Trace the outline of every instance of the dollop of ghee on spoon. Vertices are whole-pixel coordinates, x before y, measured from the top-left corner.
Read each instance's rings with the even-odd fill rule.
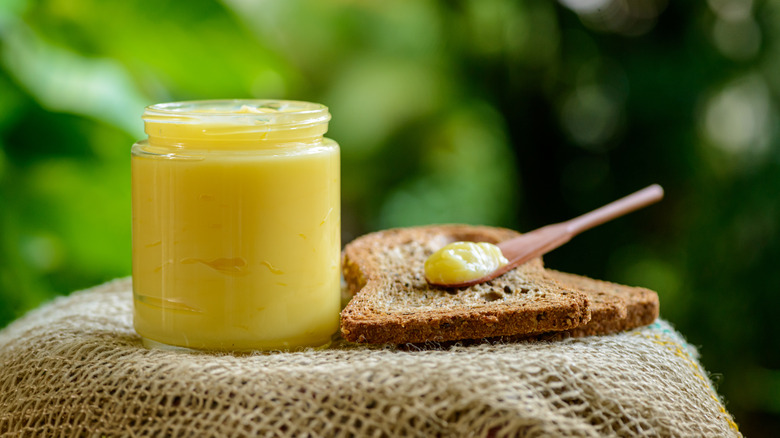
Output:
[[[508,261],[497,246],[486,242],[455,242],[445,246],[431,255],[425,262],[424,267],[426,280],[430,283],[439,284],[455,284],[475,280],[483,277],[508,263]]]

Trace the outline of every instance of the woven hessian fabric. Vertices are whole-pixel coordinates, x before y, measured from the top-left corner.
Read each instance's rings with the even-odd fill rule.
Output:
[[[370,348],[336,341],[329,349],[236,356],[146,350],[133,329],[131,283],[127,278],[60,298],[28,314],[0,332],[0,437],[119,436],[295,436],[488,436],[537,437],[560,436],[741,436],[697,359],[696,351],[664,321],[623,334],[576,339],[448,346],[439,348]]]

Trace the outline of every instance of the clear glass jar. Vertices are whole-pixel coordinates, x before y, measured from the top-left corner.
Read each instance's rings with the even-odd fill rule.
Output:
[[[339,323],[340,297],[340,176],[339,147],[335,141],[323,137],[331,117],[326,106],[307,102],[260,100],[223,100],[167,103],[147,107],[143,118],[148,139],[132,145],[133,255],[134,326],[148,347],[233,351],[287,349],[328,344]]]

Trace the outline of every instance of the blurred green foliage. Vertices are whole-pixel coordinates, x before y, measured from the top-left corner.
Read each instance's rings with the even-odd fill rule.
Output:
[[[272,0],[267,1],[7,0],[0,2],[0,327],[53,296],[130,274],[129,146],[143,136],[140,114],[145,105],[172,100],[244,97],[300,99],[326,103],[334,114],[329,135],[342,144],[344,240],[378,228],[440,222],[484,223],[526,230],[572,217],[656,181],[668,190],[663,203],[586,233],[545,258],[550,267],[655,289],[661,297],[662,316],[676,325],[701,352],[703,361],[747,436],[771,435],[780,425],[780,337],[780,320],[775,313],[780,304],[780,133],[777,126],[780,97],[780,1],[712,0],[705,2],[562,0],[559,4],[539,0],[405,1],[379,2]]]

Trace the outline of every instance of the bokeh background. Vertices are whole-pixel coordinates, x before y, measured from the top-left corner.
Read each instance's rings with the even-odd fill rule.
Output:
[[[287,98],[325,103],[334,115],[329,134],[342,145],[344,241],[379,228],[445,222],[499,225],[524,230],[567,219],[655,182],[668,191],[664,202],[586,233],[545,258],[548,267],[658,290],[663,314],[701,351],[702,361],[746,436],[770,436],[780,428],[780,138],[778,123],[780,96],[780,0],[715,0],[696,2],[652,0],[571,0],[373,1],[225,0],[221,1],[125,0],[1,0],[0,5],[0,327],[51,297],[130,274],[130,232],[129,145],[143,137],[140,115],[145,105],[166,101],[217,98]]]

